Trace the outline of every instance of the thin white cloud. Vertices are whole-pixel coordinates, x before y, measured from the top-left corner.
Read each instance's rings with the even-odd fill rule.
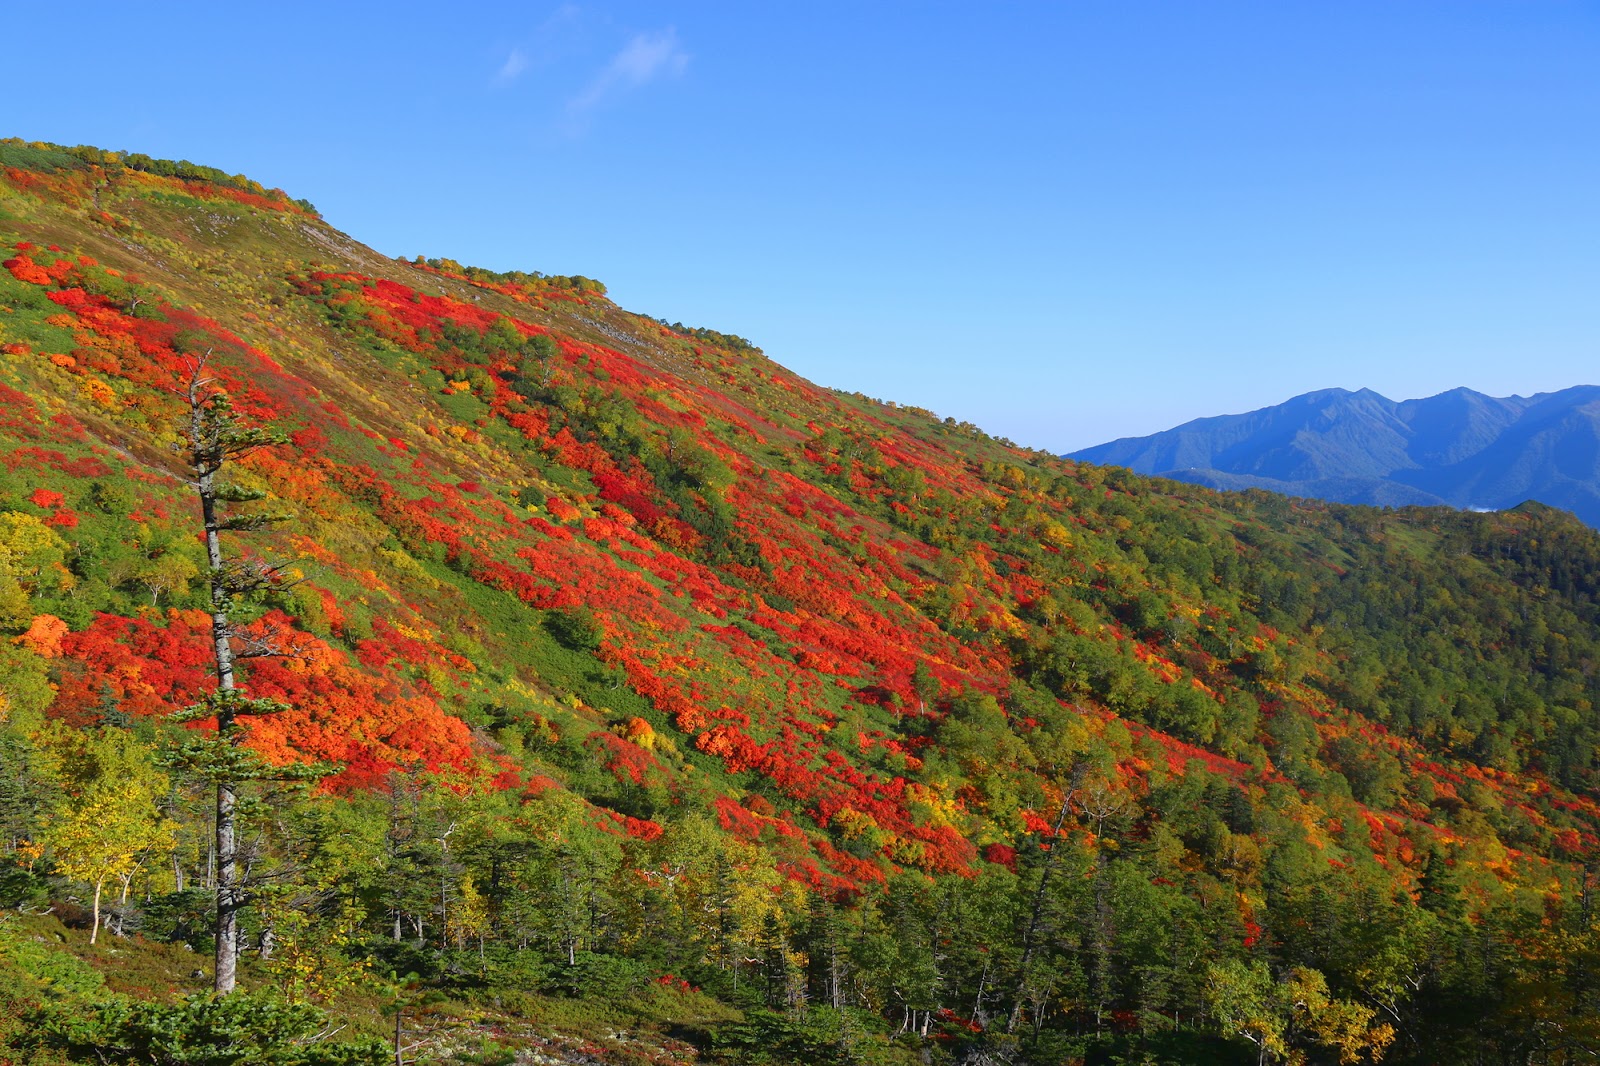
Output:
[[[575,3],[562,3],[527,35],[522,37],[513,46],[492,79],[494,84],[503,88],[514,84],[529,70],[548,65],[573,48],[574,40],[583,13]]]
[[[508,85],[515,81],[529,66],[529,60],[525,52],[520,48],[512,48],[507,58],[495,77],[495,82],[500,85]]]
[[[569,101],[568,113],[574,117],[586,114],[607,101],[657,80],[681,75],[689,61],[689,54],[679,45],[674,28],[670,27],[658,32],[637,34],[612,58],[583,91]]]

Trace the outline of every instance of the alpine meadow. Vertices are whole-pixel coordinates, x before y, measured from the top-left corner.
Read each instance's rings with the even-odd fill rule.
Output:
[[[809,384],[741,337],[624,311],[597,280],[382,256],[324,222],[311,203],[202,165],[8,139],[0,151],[0,1063],[644,1064],[1585,1063],[1600,1055],[1600,532],[1538,503],[1493,513],[1355,506],[1182,484],[1024,449],[929,411]]]

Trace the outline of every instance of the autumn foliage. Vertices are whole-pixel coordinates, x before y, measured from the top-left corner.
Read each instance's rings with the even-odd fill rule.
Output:
[[[1031,1029],[1038,1061],[1080,1060],[1090,1046],[1158,1056],[1163,1034],[1273,1043],[1283,1062],[1454,1054],[1467,978],[1441,960],[1481,930],[1507,961],[1473,995],[1533,989],[1578,915],[1598,848],[1600,546],[1592,532],[1541,508],[1496,515],[1367,510],[1156,483],[1031,452],[924,411],[814,387],[737,338],[625,313],[590,279],[482,271],[445,260],[346,259],[306,204],[200,167],[15,147],[0,182],[0,717],[19,738],[120,729],[151,737],[215,725],[177,719],[213,682],[196,519],[170,449],[181,407],[170,388],[195,352],[210,351],[237,411],[288,439],[241,462],[237,480],[287,517],[249,550],[292,565],[295,582],[251,601],[242,642],[271,639],[288,653],[248,660],[244,685],[290,709],[252,722],[247,743],[273,764],[329,763],[315,795],[386,820],[372,855],[445,886],[440,901],[364,884],[346,893],[348,928],[460,950],[531,945],[578,971],[583,953],[642,959],[668,923],[680,952],[649,979],[676,996],[758,979],[766,1005],[798,1017],[806,1001],[868,1012],[891,1035],[958,1049]],[[181,224],[216,213],[239,237],[219,243]],[[1506,1049],[1549,1022],[1520,1013],[1503,1019]],[[875,947],[844,962],[842,912]],[[557,884],[594,919],[585,927],[541,887]],[[188,278],[215,261],[234,279],[205,290]],[[1427,976],[1394,958],[1435,960]]]

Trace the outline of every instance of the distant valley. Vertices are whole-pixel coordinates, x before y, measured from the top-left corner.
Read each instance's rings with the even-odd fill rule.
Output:
[[[1242,414],[1202,418],[1154,435],[1119,440],[1070,453],[1070,458],[1227,490],[1257,489],[1340,502],[1383,506],[1446,505],[1462,509],[1501,510],[1532,500],[1570,511],[1590,526],[1600,527],[1600,386],[1585,385],[1527,397],[1491,397],[1462,387],[1424,399],[1394,401],[1370,390],[1326,389],[1298,396],[1281,404]]]

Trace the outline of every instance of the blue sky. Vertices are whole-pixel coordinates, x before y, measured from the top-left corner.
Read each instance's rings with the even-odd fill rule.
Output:
[[[1029,445],[1061,451],[1277,402],[1313,388],[1367,386],[1400,400],[1463,385],[1503,396],[1600,381],[1600,12],[1596,3],[729,3],[121,5],[93,1],[65,8],[34,4],[7,7],[8,55],[21,58],[0,101],[0,135],[132,150],[219,166],[313,200],[332,223],[385,253],[441,255],[478,265],[598,276],[627,308],[748,336],[779,361],[820,383],[932,408]]]

